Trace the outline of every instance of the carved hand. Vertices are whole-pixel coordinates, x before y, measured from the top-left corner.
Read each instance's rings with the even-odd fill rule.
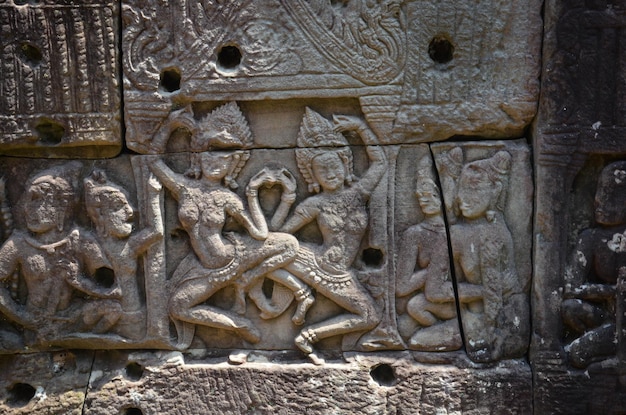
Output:
[[[333,115],[333,121],[335,125],[334,130],[337,132],[341,132],[358,130],[365,126],[364,122],[360,118],[355,116],[339,115]]]

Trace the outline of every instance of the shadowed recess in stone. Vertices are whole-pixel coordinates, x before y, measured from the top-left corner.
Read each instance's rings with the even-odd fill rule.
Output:
[[[23,383],[16,383],[8,388],[9,396],[7,403],[12,406],[17,407],[21,407],[27,405],[34,396],[35,396],[36,390],[34,387],[29,384]]]
[[[163,91],[170,92],[174,92],[180,90],[181,78],[181,74],[178,69],[173,68],[169,68],[162,71],[160,77],[160,87]]]
[[[40,63],[42,59],[42,54],[41,50],[37,47],[31,44],[27,43],[23,43],[20,47],[21,52],[29,64],[36,65]]]
[[[446,35],[438,35],[433,38],[429,44],[428,49],[428,53],[430,57],[434,62],[442,64],[450,62],[453,58],[454,52],[454,46]]]
[[[35,127],[40,142],[44,144],[51,145],[60,144],[65,134],[65,127],[60,123],[56,121],[45,118],[41,118]]]
[[[397,384],[397,379],[393,369],[391,365],[387,364],[382,364],[375,366],[371,369],[370,374],[373,380],[379,384],[379,385],[388,387],[393,386]]]
[[[115,275],[113,270],[109,268],[103,267],[96,270],[95,274],[95,278],[98,284],[104,287],[111,288],[115,282]]]
[[[131,380],[135,381],[139,380],[143,376],[144,368],[143,366],[138,363],[134,362],[130,362],[132,363],[127,364],[124,372],[126,377]]]
[[[220,48],[218,52],[217,59],[218,65],[223,69],[233,69],[237,67],[241,62],[242,54],[240,50],[237,46],[233,45],[225,45]]]
[[[378,249],[372,248],[368,248],[363,250],[362,257],[363,261],[367,266],[371,266],[375,267],[380,266],[383,262],[384,257],[382,251]]]
[[[139,408],[135,407],[129,407],[131,408],[126,408],[119,414],[122,415],[143,415],[143,411]]]

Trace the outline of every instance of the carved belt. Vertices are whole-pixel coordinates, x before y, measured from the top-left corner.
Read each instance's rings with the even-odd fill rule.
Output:
[[[344,272],[336,274],[330,273],[322,268],[318,263],[314,252],[310,248],[300,245],[300,248],[294,261],[299,267],[305,271],[303,279],[316,285],[326,286],[332,289],[338,289],[352,285],[352,274],[349,272]]]

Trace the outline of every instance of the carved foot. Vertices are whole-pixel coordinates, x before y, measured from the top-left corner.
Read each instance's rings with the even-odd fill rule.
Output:
[[[309,308],[314,304],[315,300],[312,295],[310,289],[303,289],[295,293],[296,298],[298,303],[297,309],[292,318],[293,323],[297,325],[302,325],[305,321],[306,314]]]
[[[246,341],[250,343],[258,343],[260,340],[260,333],[255,328],[245,327],[241,327],[236,330],[239,335],[240,336]]]
[[[302,351],[307,354],[313,353],[313,344],[315,341],[315,334],[310,331],[303,331],[296,337],[294,341],[297,347]]]

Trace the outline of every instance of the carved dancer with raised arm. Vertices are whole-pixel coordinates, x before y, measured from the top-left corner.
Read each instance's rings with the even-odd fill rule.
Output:
[[[250,213],[246,211],[244,204],[238,195],[228,188],[237,188],[235,179],[249,157],[249,151],[206,151],[210,148],[244,148],[252,144],[252,136],[244,117],[236,104],[232,102],[215,109],[200,121],[191,120],[191,147],[194,152],[191,156],[191,167],[186,174],[176,173],[158,158],[149,166],[152,171],[178,202],[178,217],[190,240],[192,250],[179,264],[169,282],[170,295],[169,312],[178,330],[178,347],[187,348],[193,339],[196,324],[234,331],[248,342],[255,343],[260,340],[258,332],[249,320],[239,315],[245,310],[245,294],[242,288],[250,281],[282,266],[291,261],[297,252],[298,242],[292,235],[269,232],[258,201],[257,192],[260,183],[251,182],[246,191]],[[239,286],[234,312],[205,304],[215,293],[228,285]],[[223,229],[228,218],[232,218],[244,228],[248,234],[224,233]],[[165,128],[171,128],[166,122]]]
[[[313,344],[328,337],[369,330],[375,327],[381,320],[380,311],[371,295],[358,279],[355,272],[351,267],[358,254],[362,239],[368,227],[368,199],[387,169],[386,158],[375,135],[360,118],[348,116],[333,116],[334,124],[307,107],[298,136],[297,162],[301,172],[309,185],[309,192],[318,193],[306,199],[297,206],[293,214],[279,229],[284,232],[294,233],[311,222],[317,223],[323,239],[322,245],[301,243],[296,259],[279,270],[272,272],[276,281],[280,279],[278,274],[295,276],[315,288],[317,292],[344,309],[343,313],[307,327],[302,330],[295,340],[296,345],[307,354],[313,353]],[[360,180],[353,175],[352,154],[342,133],[346,131],[357,131],[366,146],[371,165]],[[283,223],[283,217],[271,222],[278,224]]]

